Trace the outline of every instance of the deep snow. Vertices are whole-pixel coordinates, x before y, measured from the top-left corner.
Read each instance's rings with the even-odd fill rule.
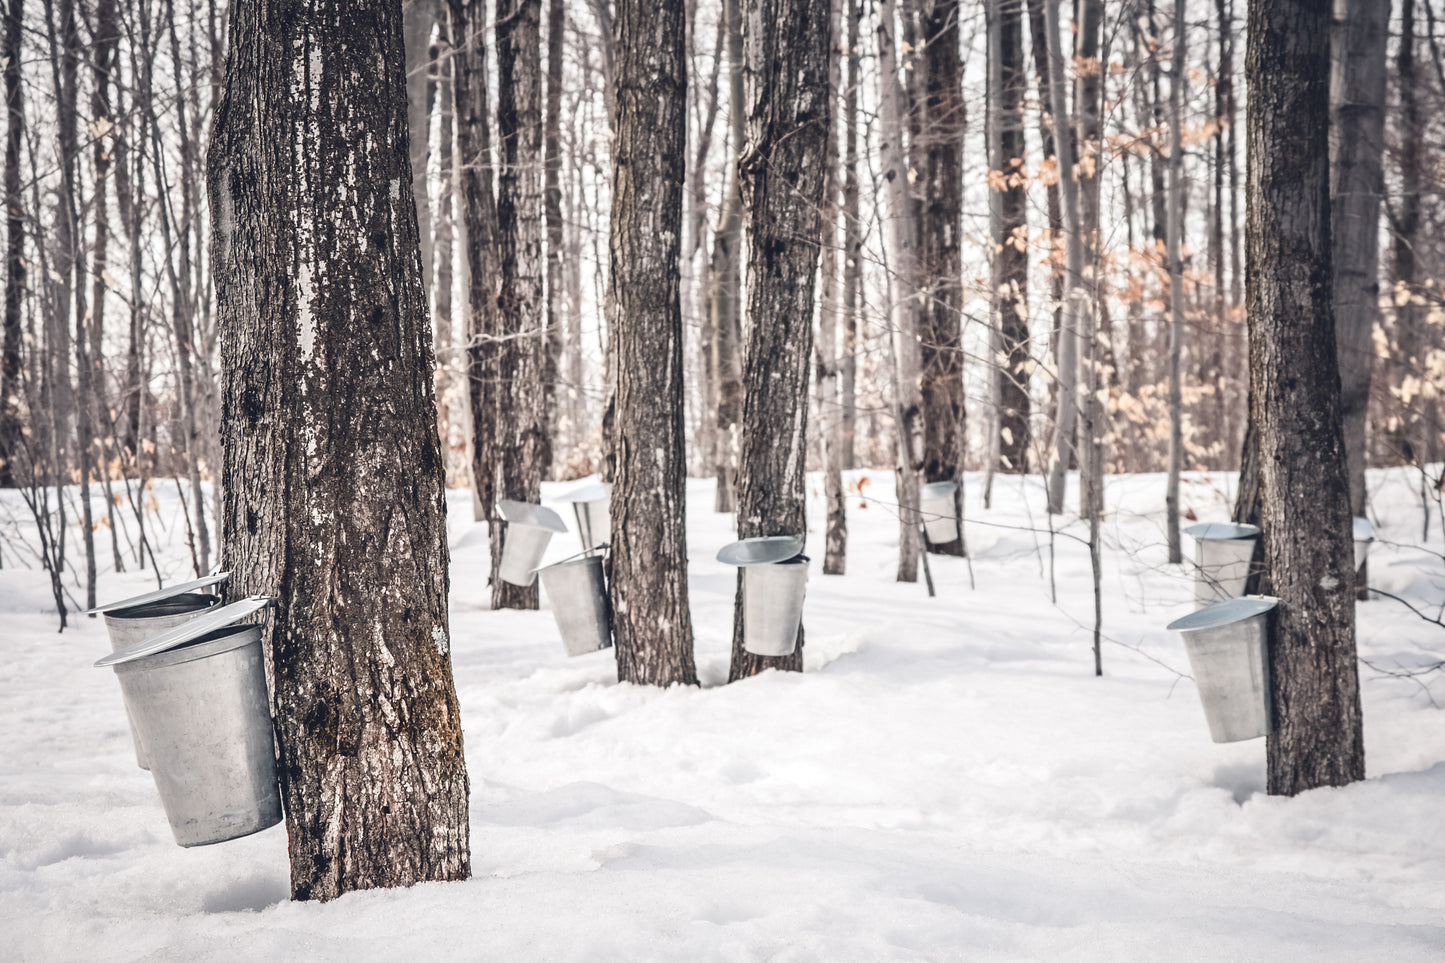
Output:
[[[468,494],[452,491],[452,650],[471,778],[472,881],[353,894],[326,905],[288,903],[284,827],[205,849],[175,847],[149,775],[135,767],[115,677],[90,663],[109,649],[101,623],[81,617],[59,636],[44,575],[7,566],[0,575],[0,958],[44,960],[430,959],[565,960],[1262,959],[1435,960],[1445,958],[1445,721],[1445,671],[1407,679],[1389,674],[1445,659],[1445,631],[1386,599],[1359,605],[1368,780],[1283,800],[1262,794],[1264,742],[1210,743],[1181,642],[1162,627],[1191,608],[1189,573],[1164,565],[1162,476],[1111,477],[1105,551],[1104,678],[1092,677],[1088,559],[1077,520],[1056,539],[1058,604],[1050,604],[1047,525],[1039,479],[997,478],[993,510],[982,510],[979,478],[968,478],[970,562],[932,558],[938,597],[894,580],[897,526],[889,472],[851,475],[849,574],[822,576],[820,484],[812,481],[806,671],[725,684],[735,571],[712,558],[732,537],[731,517],[711,514],[711,483],[690,482],[689,575],[701,688],[660,690],[617,685],[610,651],[567,659],[550,614],[487,611],[485,527],[472,524]],[[1373,473],[1374,584],[1437,612],[1445,597],[1439,523],[1422,551],[1417,475]],[[1197,474],[1186,480],[1183,504],[1204,521],[1226,518],[1231,476]],[[102,602],[153,588],[150,573],[102,576]],[[189,577],[182,536],[162,553],[170,581]],[[159,513],[176,534],[175,503],[159,491]],[[551,559],[577,550],[571,534],[553,540]],[[0,526],[24,513],[4,492]]]

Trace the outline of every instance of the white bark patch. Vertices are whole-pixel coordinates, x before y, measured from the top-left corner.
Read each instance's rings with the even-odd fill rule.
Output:
[[[441,626],[434,626],[432,632],[432,639],[438,654],[444,656],[448,654],[449,648],[449,640],[446,632]]]
[[[298,290],[298,343],[303,363],[310,363],[315,354],[316,326],[311,307],[313,293],[311,265],[303,259],[299,269],[297,282]]]
[[[1340,583],[1333,575],[1327,574],[1320,579],[1318,584],[1321,589],[1327,592],[1333,591],[1339,587]]]

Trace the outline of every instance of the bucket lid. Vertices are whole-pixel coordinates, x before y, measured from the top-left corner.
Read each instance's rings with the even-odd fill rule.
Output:
[[[566,503],[593,502],[609,499],[613,488],[610,484],[602,482],[584,484],[562,495],[556,497],[555,501]]]
[[[566,527],[560,516],[553,510],[537,504],[508,500],[502,500],[497,503],[497,509],[502,518],[510,524],[514,524],[545,529],[555,532],[566,532]]]
[[[245,618],[269,605],[273,599],[266,596],[253,596],[210,611],[176,627],[116,651],[96,661],[94,667],[107,667],[130,662],[183,645],[212,631],[226,626]]]
[[[1353,520],[1353,540],[1358,541],[1373,541],[1374,537],[1373,532],[1373,528],[1369,520],[1364,517],[1355,517]]]
[[[804,539],[792,536],[767,536],[744,539],[730,544],[719,551],[716,557],[719,562],[736,566],[741,566],[774,563],[784,561],[800,554],[804,547]]]
[[[925,484],[920,487],[920,496],[951,497],[956,491],[958,486],[956,481],[947,480]]]
[[[1278,598],[1267,596],[1246,596],[1216,603],[1171,622],[1166,629],[1173,631],[1188,631],[1218,627],[1245,620],[1274,609],[1280,603]]]
[[[1257,537],[1260,533],[1260,528],[1253,525],[1215,522],[1198,524],[1185,529],[1184,533],[1197,539],[1208,540],[1226,540],[1252,538]]]
[[[229,578],[230,571],[214,573],[198,579],[177,584],[122,600],[95,607],[84,613],[90,615],[99,614],[158,601],[223,582]]]

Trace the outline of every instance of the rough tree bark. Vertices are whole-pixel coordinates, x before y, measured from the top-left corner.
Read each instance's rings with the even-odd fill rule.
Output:
[[[1251,400],[1257,429],[1263,501],[1263,541],[1274,592],[1281,599],[1269,652],[1275,731],[1268,739],[1268,793],[1289,796],[1318,786],[1341,785],[1364,777],[1364,750],[1354,635],[1353,562],[1348,483],[1342,437],[1332,295],[1328,148],[1330,3],[1322,0],[1250,0],[1246,64],[1248,107],[1247,303],[1250,333]]]
[[[550,458],[543,382],[545,346],[543,290],[543,109],[540,42],[540,0],[499,0],[496,19],[498,96],[497,123],[501,164],[496,195],[498,262],[501,290],[497,320],[497,360],[495,390],[490,396],[495,436],[496,499],[535,503],[540,500],[540,482]],[[492,608],[537,609],[538,585],[517,586],[496,577],[507,536],[494,502],[491,506]]]
[[[828,6],[803,0],[745,0],[745,100],[747,111],[747,148],[739,162],[749,233],[746,279],[747,318],[740,447],[737,524],[739,537],[805,535],[805,472],[809,361],[812,355],[812,321],[830,112],[828,74],[831,27]],[[791,655],[776,658],[753,655],[743,649],[742,574],[739,569],[735,602],[730,682],[772,668],[801,672],[804,630],[800,624],[797,646]]]
[[[955,516],[962,518],[964,456],[966,447],[962,336],[962,156],[965,121],[959,37],[960,0],[929,0],[922,8],[924,39],[922,54],[924,80],[923,131],[920,147],[923,185],[920,226],[921,285],[928,294],[919,311],[920,331],[921,396],[924,436],[924,479],[929,482],[956,481]],[[929,549],[940,554],[964,555],[964,540],[959,537],[944,543],[928,543]]]
[[[563,298],[564,238],[560,178],[562,160],[560,130],[563,75],[564,0],[549,0],[548,9],[545,111],[543,138],[544,172],[544,208],[546,237],[545,332],[542,363],[543,403],[545,413],[548,463],[542,468],[544,476],[553,470],[554,447],[559,437],[563,417],[557,401],[564,342],[563,336],[565,311]],[[577,439],[574,425],[568,425],[570,442],[575,446]]]
[[[1335,0],[1331,48],[1331,212],[1336,338],[1341,384],[1341,415],[1350,490],[1351,514],[1362,517],[1366,502],[1365,472],[1366,420],[1375,352],[1373,336],[1378,314],[1380,201],[1383,190],[1382,157],[1386,87],[1386,53],[1390,8],[1389,0]],[[1366,594],[1367,575],[1363,567],[1357,575],[1359,593]]]
[[[683,333],[679,285],[679,262],[686,139],[686,66],[683,0],[619,0],[615,9],[615,104],[608,298],[617,362],[614,450],[616,464],[612,495],[611,591],[619,680],[654,685],[697,684],[687,589],[683,383]]]
[[[488,519],[490,547],[496,560],[501,528],[495,519],[497,442],[497,427],[494,412],[498,390],[499,343],[496,339],[502,273],[497,269],[497,227],[488,97],[485,34],[485,0],[448,0],[450,16],[449,34],[453,47],[452,72],[457,180],[464,232],[463,255],[466,268],[466,368],[471,429],[470,446],[476,520]]]
[[[825,197],[821,235],[822,261],[816,377],[819,399],[819,430],[822,452],[826,514],[823,574],[845,574],[847,534],[846,499],[842,477],[843,457],[843,428],[839,381],[840,278],[844,253],[838,243],[839,189],[839,155],[836,129],[831,129],[827,141]],[[836,109],[841,86],[841,53],[836,42],[829,47],[829,81],[831,109]],[[835,40],[842,37],[840,22],[842,7],[847,0],[830,0],[830,31]]]
[[[862,250],[863,238],[858,170],[858,140],[859,92],[862,81],[860,23],[863,16],[862,0],[846,0],[848,69],[846,93],[844,98],[843,195],[843,240],[844,248],[843,327],[839,385],[842,414],[842,466],[846,471],[856,467],[857,377],[857,352],[859,309],[862,290]]]
[[[432,358],[409,161],[401,0],[319,0],[276,18],[263,0],[236,0],[231,4],[225,93],[217,111],[208,167],[222,360],[223,544],[233,592],[276,597],[267,643],[294,899],[329,899],[353,890],[466,878],[469,873],[467,784],[459,713],[450,664],[447,604],[448,568],[443,481],[432,388]]]
[[[922,543],[918,510],[919,489],[917,472],[923,467],[925,429],[923,423],[919,334],[921,305],[918,296],[917,228],[909,185],[910,166],[903,139],[907,114],[904,88],[898,74],[895,2],[883,0],[878,15],[877,37],[880,80],[881,157],[887,211],[891,301],[890,319],[897,462],[897,499],[900,525],[897,581],[915,582]]]
[[[22,395],[22,302],[26,284],[26,263],[24,257],[24,212],[20,178],[20,152],[24,129],[20,59],[22,31],[23,0],[8,0],[4,18],[4,73],[6,116],[4,175],[7,238],[6,242],[3,341],[0,345],[0,487],[13,487],[17,482],[15,470],[22,434],[20,415]]]
[[[1029,381],[1032,366],[1027,302],[1028,268],[1027,201],[1023,108],[1028,82],[1023,59],[1023,0],[1000,0],[997,7],[998,108],[997,112],[998,168],[1005,180],[993,188],[999,192],[999,234],[993,239],[998,288],[994,293],[1003,356],[1002,370],[998,372],[998,467],[1005,472],[1027,473],[1031,443]]]

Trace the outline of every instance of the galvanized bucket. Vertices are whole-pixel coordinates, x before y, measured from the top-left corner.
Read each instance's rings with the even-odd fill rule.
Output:
[[[960,537],[955,499],[958,486],[955,481],[941,481],[924,485],[920,488],[919,505],[928,541],[937,545],[957,541]]]
[[[1268,735],[1273,731],[1268,653],[1269,618],[1279,599],[1260,596],[1248,596],[1214,604],[1171,623],[1167,628],[1181,633],[1213,741],[1217,743],[1240,741]]]
[[[97,661],[96,666],[113,666],[123,690],[177,844],[188,847],[211,844],[251,834],[276,824],[282,817],[259,625],[227,625],[265,606],[267,599],[252,599],[230,605]]]
[[[589,552],[604,548],[610,543],[610,501],[612,488],[610,484],[598,482],[585,485],[560,497],[558,501],[571,504],[576,518],[579,537],[583,552]]]
[[[1250,564],[1260,530],[1257,526],[1228,523],[1206,523],[1192,526],[1184,531],[1195,539],[1195,603],[1201,606],[1243,595],[1250,571]]]
[[[110,639],[112,651],[117,651],[189,621],[222,601],[218,595],[186,593],[132,607],[105,611],[103,615]],[[130,707],[127,703],[127,714],[138,766],[143,769],[150,769],[132,719]]]
[[[802,539],[789,536],[769,536],[742,540],[724,547],[717,555],[718,561],[743,567],[744,649],[752,654],[775,657],[790,655],[794,651],[803,610],[808,572],[807,557],[800,554],[804,544]]]
[[[555,512],[540,505],[509,500],[497,502],[498,512],[507,524],[503,541],[502,555],[498,570],[498,577],[511,584],[522,586],[531,585],[553,534],[566,531],[566,526]]]
[[[1353,541],[1355,570],[1358,571],[1365,563],[1372,543],[1374,539],[1372,525],[1366,517],[1355,517],[1353,521]]]
[[[554,617],[568,655],[574,657],[612,646],[609,599],[604,574],[603,558],[599,555],[589,555],[547,566],[537,571],[550,602]]]
[[[198,579],[181,583],[96,607],[86,614],[103,614],[113,651],[119,650],[190,620],[220,602],[218,595],[196,594],[195,590],[209,587],[228,580],[230,572],[217,572]],[[127,706],[127,715],[138,766],[143,769],[149,768],[141,745]]]

